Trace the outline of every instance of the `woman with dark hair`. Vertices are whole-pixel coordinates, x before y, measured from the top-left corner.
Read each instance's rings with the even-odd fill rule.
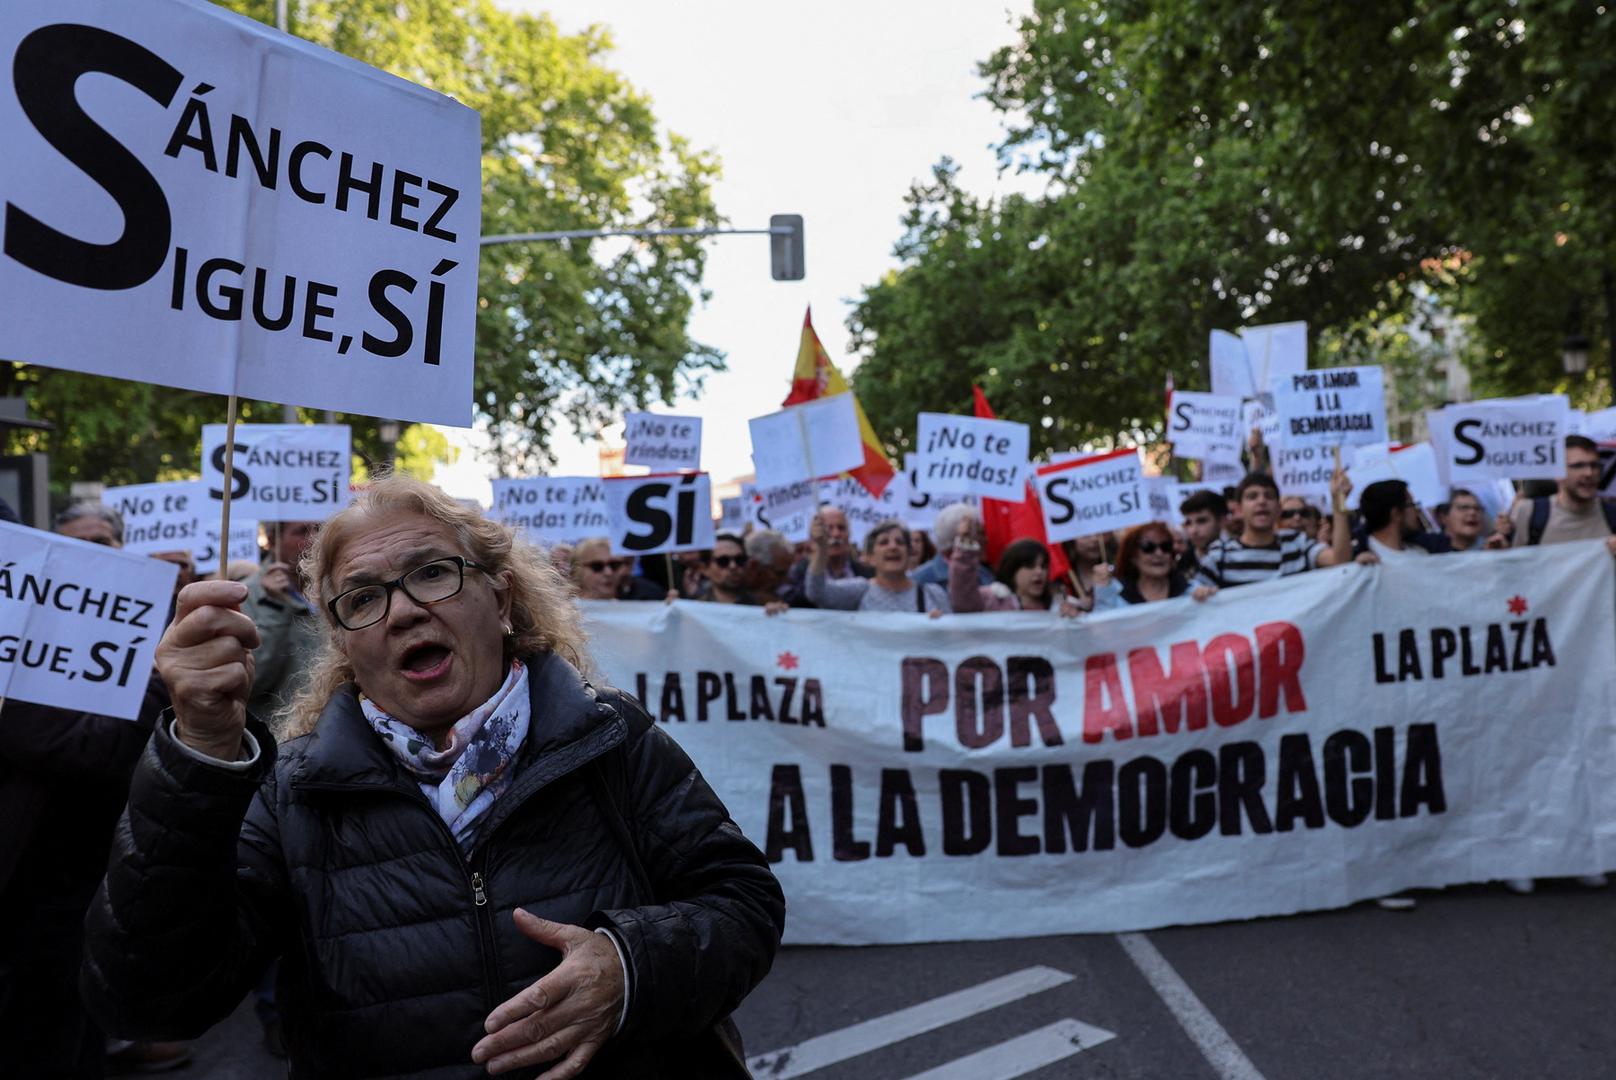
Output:
[[[1121,590],[1108,594],[1102,590],[1096,610],[1105,610],[1175,598],[1188,593],[1199,601],[1211,596],[1217,590],[1210,586],[1192,588],[1175,565],[1172,534],[1163,522],[1151,522],[1128,529],[1121,543],[1115,574]]]
[[[1049,578],[1049,552],[1041,540],[1022,538],[1011,543],[1000,554],[997,579],[993,584],[981,587],[982,611],[1022,610],[1043,611],[1055,610],[1065,617],[1074,617],[1081,613],[1080,609],[1051,585]]]

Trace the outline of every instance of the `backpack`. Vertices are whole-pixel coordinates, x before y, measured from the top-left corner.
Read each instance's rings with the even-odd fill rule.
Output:
[[[1526,544],[1531,547],[1540,544],[1551,513],[1551,496],[1534,497]],[[1616,535],[1616,504],[1600,499],[1599,504],[1605,518],[1608,530]]]

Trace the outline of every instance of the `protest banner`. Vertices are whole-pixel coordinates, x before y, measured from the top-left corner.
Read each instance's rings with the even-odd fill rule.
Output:
[[[1563,446],[1570,424],[1569,402],[1565,395],[1542,395],[1528,398],[1492,399],[1451,405],[1426,413],[1433,444],[1443,448],[1447,484],[1459,485],[1496,479],[1560,479],[1564,472]]]
[[[1254,388],[1250,396],[1266,393],[1275,380],[1302,373],[1308,369],[1307,323],[1302,321],[1243,327],[1239,333],[1245,348]]]
[[[481,145],[478,114],[451,99],[199,0],[150,0],[132,5],[83,0],[13,0],[0,10],[0,143],[9,159],[0,183],[5,220],[0,286],[9,314],[0,324],[0,354],[17,360],[189,389],[402,419],[466,426],[470,423],[480,221]]]
[[[203,542],[203,524],[215,516],[215,503],[208,499],[205,485],[198,480],[110,487],[104,490],[99,501],[119,512],[124,521],[123,549],[134,554],[181,551],[194,552]]]
[[[969,495],[1018,503],[1025,500],[1025,472],[1028,460],[1029,430],[1026,424],[1001,420],[922,412],[917,419],[914,490],[933,495]]]
[[[1616,407],[1608,408],[1584,414],[1580,433],[1597,442],[1616,441]]]
[[[642,412],[630,412],[625,417],[625,465],[647,466],[655,470],[698,470],[700,466],[702,431],[702,420],[698,417],[660,415]]]
[[[742,485],[743,508],[747,516],[747,523],[758,529],[770,529],[780,532],[788,542],[799,543],[809,540],[812,517],[817,507],[817,486],[815,481],[804,480],[774,488],[761,488],[755,485]]]
[[[861,545],[869,531],[877,525],[889,520],[901,520],[903,509],[909,503],[906,477],[900,474],[893,477],[884,488],[879,498],[870,495],[869,491],[855,478],[846,476],[830,481],[820,481],[819,502],[837,507],[842,510],[848,521],[850,542],[856,546]]]
[[[1333,453],[1329,448],[1311,445],[1295,448],[1283,444],[1270,448],[1273,466],[1273,476],[1282,496],[1294,495],[1310,500],[1328,502],[1331,496],[1330,483],[1334,468]]]
[[[1231,396],[1242,399],[1256,396],[1260,389],[1266,389],[1266,384],[1259,385],[1254,379],[1243,338],[1222,330],[1211,330],[1209,339],[1210,379],[1212,394],[1222,396]]]
[[[234,457],[227,461],[226,424],[210,424],[203,427],[201,474],[208,498],[217,504],[226,489],[225,476],[231,477],[228,487],[235,512],[264,522],[324,520],[351,502],[351,429],[346,425],[262,424],[237,425],[233,442]]]
[[[1166,439],[1173,446],[1175,456],[1189,458],[1238,456],[1244,441],[1241,400],[1236,397],[1188,391],[1174,391],[1170,399]]]
[[[799,481],[835,475],[861,466],[864,462],[864,449],[855,400],[850,392],[816,399],[748,420],[756,482],[760,487],[775,488]]]
[[[1616,705],[1616,626],[1609,615],[1616,565],[1599,540],[1475,556],[1340,567],[1221,592],[1200,605],[1185,597],[1072,621],[1028,612],[943,617],[793,610],[780,618],[718,604],[584,605],[596,659],[609,682],[631,692],[692,757],[745,833],[763,848],[787,895],[789,943],[853,945],[1127,931],[1327,909],[1408,889],[1531,876],[1570,876],[1616,867],[1616,746],[1608,726]]]
[[[259,539],[260,525],[257,521],[232,518],[228,548],[225,555],[225,563],[245,561],[258,565],[261,554]],[[205,517],[201,523],[199,545],[191,550],[197,575],[216,574],[221,569],[219,559],[219,522]]]
[[[711,511],[711,484],[706,472],[603,478],[609,522],[607,533],[613,555],[638,556],[709,548],[713,547],[716,532]]]
[[[917,490],[917,475],[920,464],[918,456],[912,453],[906,453],[904,459],[904,498],[900,508],[900,518],[906,526],[912,529],[932,530],[939,512],[948,506],[963,502],[975,505],[978,500],[971,495],[938,495]]]
[[[178,569],[173,563],[7,523],[0,525],[0,697],[129,719],[136,718],[153,668],[155,647],[165,627]]]
[[[493,518],[522,531],[530,541],[540,545],[575,544],[587,538],[606,536],[611,525],[603,480],[595,477],[535,477],[511,479],[496,479],[492,482],[493,504],[490,514]]]
[[[1413,498],[1423,508],[1431,510],[1448,500],[1448,489],[1442,482],[1437,469],[1434,451],[1428,442],[1405,446],[1386,444],[1357,447],[1346,472],[1353,485],[1346,502],[1347,509],[1357,511],[1362,491],[1372,483],[1385,480],[1401,480],[1406,483]]]
[[[1037,470],[1034,483],[1041,504],[1048,543],[1055,543],[1144,523],[1153,519],[1138,453],[1131,448],[1043,466]]]
[[[1271,384],[1276,410],[1282,419],[1282,445],[1295,448],[1306,446],[1353,446],[1387,441],[1385,403],[1381,368],[1374,366],[1360,366],[1304,371],[1277,378]]]

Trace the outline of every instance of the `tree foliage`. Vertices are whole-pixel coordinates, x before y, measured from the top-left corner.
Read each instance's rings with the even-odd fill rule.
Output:
[[[1169,370],[1181,387],[1200,388],[1209,330],[1304,318],[1327,354],[1374,355],[1377,319],[1410,316],[1409,300],[1424,288],[1472,327],[1478,393],[1536,390],[1560,382],[1559,349],[1577,299],[1590,337],[1616,250],[1616,100],[1598,90],[1616,77],[1616,20],[1602,6],[1558,0],[1374,0],[1352,5],[1281,5],[1240,0],[1036,0],[1016,39],[982,64],[987,99],[1006,116],[1001,164],[1045,178],[1041,198],[973,199],[947,162],[910,194],[896,272],[868,288],[849,322],[862,358],[855,384],[879,428],[899,446],[917,408],[963,409],[971,381],[981,383],[1000,412],[1034,423],[1035,446],[1061,447],[1159,427],[1162,386]],[[1594,397],[1594,374],[1573,390]]]
[[[484,235],[568,229],[698,227],[720,223],[711,195],[717,159],[658,127],[650,100],[605,64],[612,39],[600,26],[565,35],[548,16],[511,14],[487,0],[291,0],[291,31],[307,39],[453,96],[482,113]],[[548,462],[551,431],[563,415],[582,431],[593,431],[624,409],[671,398],[723,364],[721,353],[688,337],[688,318],[701,293],[704,255],[698,238],[648,241],[576,241],[497,246],[486,249],[481,263],[475,389],[477,413],[491,424],[504,468],[532,468]],[[7,364],[0,366],[0,393],[24,393],[35,415],[57,425],[50,436],[12,436],[16,448],[50,450],[56,487],[80,479],[122,483],[193,474],[201,423],[223,419],[223,399],[127,382]],[[382,452],[374,418],[339,416],[354,425],[356,450],[369,459]],[[274,22],[274,0],[215,0],[225,7],[264,22]],[[278,421],[281,409],[268,403],[245,402],[243,420]]]

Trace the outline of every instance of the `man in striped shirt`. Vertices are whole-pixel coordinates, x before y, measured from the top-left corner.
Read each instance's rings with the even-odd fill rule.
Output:
[[[1278,529],[1280,494],[1273,477],[1260,473],[1247,474],[1234,492],[1243,522],[1239,536],[1222,536],[1208,546],[1194,583],[1222,589],[1276,578],[1353,560],[1349,520],[1345,510],[1337,510],[1332,521],[1332,545],[1327,548],[1301,531]],[[1335,506],[1342,506],[1351,486],[1343,470],[1336,469],[1331,482]]]

